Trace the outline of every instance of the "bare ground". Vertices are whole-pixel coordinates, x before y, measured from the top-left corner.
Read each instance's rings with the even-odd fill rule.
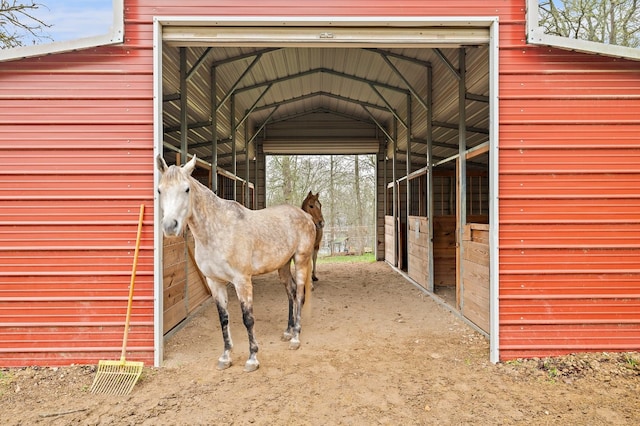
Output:
[[[292,352],[280,338],[285,325],[287,305],[285,293],[274,274],[256,278],[255,302],[256,328],[260,345],[261,369],[252,373],[242,372],[248,348],[237,301],[231,296],[231,327],[235,345],[234,366],[224,371],[215,370],[216,361],[223,349],[216,309],[210,302],[165,343],[166,366],[160,369],[147,367],[130,395],[119,397],[91,394],[88,390],[95,375],[95,366],[44,368],[0,369],[0,425],[50,425],[247,425],[325,425],[396,424],[411,425],[634,425],[640,423],[640,353],[602,353],[491,364],[486,339],[383,263],[372,264],[321,264],[310,310],[303,319],[302,347]]]

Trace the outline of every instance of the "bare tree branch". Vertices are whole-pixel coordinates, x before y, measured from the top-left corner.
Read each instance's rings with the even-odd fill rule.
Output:
[[[38,3],[33,0],[26,1],[22,0],[0,0],[0,49],[6,49],[25,45],[25,39],[31,38],[31,44],[38,44],[41,40],[52,41],[51,37],[43,31],[51,27],[32,13],[42,7],[47,8],[44,4]]]
[[[638,8],[638,0],[539,0],[539,8],[540,24],[547,34],[590,41],[636,48],[640,46],[640,12]]]

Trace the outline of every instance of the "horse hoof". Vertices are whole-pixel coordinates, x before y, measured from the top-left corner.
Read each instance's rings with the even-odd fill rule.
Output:
[[[224,370],[230,367],[232,364],[230,360],[225,361],[219,360],[217,365],[217,369],[220,370]]]
[[[245,372],[251,372],[256,371],[259,367],[259,363],[256,359],[256,361],[252,361],[250,360],[246,362],[244,369]]]
[[[291,340],[290,342],[289,349],[292,350],[297,350],[300,346],[300,341],[298,340]]]
[[[318,281],[319,280],[316,276],[312,276],[312,281]]]
[[[284,332],[282,337],[282,341],[291,341],[292,337],[292,334],[288,332]]]

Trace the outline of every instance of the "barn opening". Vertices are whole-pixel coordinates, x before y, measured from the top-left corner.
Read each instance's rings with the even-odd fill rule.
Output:
[[[250,20],[200,17],[160,20],[156,23],[157,94],[156,147],[169,163],[183,163],[195,154],[199,159],[196,177],[222,197],[234,199],[253,209],[266,206],[266,158],[270,155],[314,155],[363,154],[375,156],[375,253],[378,260],[389,262],[415,284],[431,292],[485,333],[490,335],[491,301],[491,216],[497,214],[492,194],[495,190],[495,140],[497,133],[495,42],[496,22],[491,20],[408,19],[382,20],[326,19]],[[186,318],[208,295],[206,285],[193,260],[193,241],[188,234],[183,242],[157,245],[162,255],[155,288],[163,295],[155,308],[165,334]],[[157,241],[162,242],[161,232],[156,231]]]
[[[268,155],[266,159],[266,206],[286,203],[299,206],[306,197],[309,191],[317,195],[324,221],[323,233],[318,256],[321,261],[338,256],[348,256],[352,259],[375,259],[374,249],[376,245],[375,224],[375,183],[376,169],[375,154],[343,155]]]

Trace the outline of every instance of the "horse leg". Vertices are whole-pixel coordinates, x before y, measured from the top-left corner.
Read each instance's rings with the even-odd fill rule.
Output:
[[[289,306],[287,327],[283,335],[282,340],[287,341],[291,340],[293,334],[294,322],[294,302],[296,295],[296,285],[291,273],[291,262],[288,262],[278,270],[278,273],[281,281],[285,287],[287,293]]]
[[[312,256],[308,255],[304,256],[296,255],[295,264],[295,289],[293,305],[293,312],[294,318],[293,333],[290,342],[290,349],[298,349],[300,345],[300,341],[299,337],[301,330],[301,318],[302,308],[305,301],[307,280],[310,280],[310,273],[312,269]]]
[[[314,281],[318,281],[318,277],[316,275],[316,266],[317,258],[319,250],[319,247],[314,247],[313,254],[313,260],[312,258],[313,263],[312,272],[312,280]]]
[[[249,350],[250,354],[244,368],[244,372],[251,372],[257,370],[259,367],[259,362],[257,358],[257,353],[259,349],[254,332],[254,324],[252,287],[251,277],[245,277],[237,283],[234,283],[241,307],[243,319],[243,322],[247,331],[249,344]]]
[[[212,279],[207,278],[208,284],[212,292],[213,297],[217,307],[222,333],[224,344],[224,349],[223,353],[219,358],[217,368],[222,370],[230,367],[232,363],[231,358],[231,353],[233,346],[229,328],[228,299],[226,284],[227,283],[210,280]]]

